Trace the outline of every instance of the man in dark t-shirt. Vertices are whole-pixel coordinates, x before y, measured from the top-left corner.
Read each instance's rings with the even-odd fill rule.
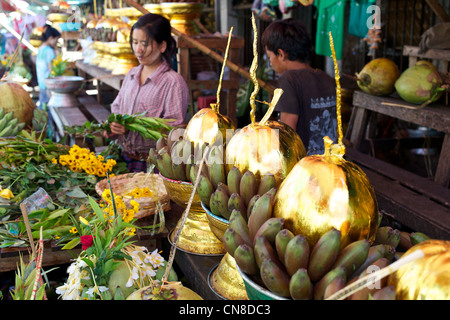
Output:
[[[274,22],[267,27],[262,36],[262,42],[273,69],[280,75],[278,87],[284,90],[275,110],[280,112],[280,121],[292,127],[299,135],[307,151],[307,155],[324,153],[324,146],[323,137],[327,136],[336,143],[337,138],[336,87],[334,79],[321,70],[313,69],[309,63],[311,55],[311,41],[305,27],[299,20],[287,19]]]

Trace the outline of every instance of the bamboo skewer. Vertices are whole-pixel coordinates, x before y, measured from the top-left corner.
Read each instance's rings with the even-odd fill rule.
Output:
[[[224,63],[224,58],[220,55],[201,43],[172,27],[172,33],[179,37],[184,39],[197,49],[201,51],[206,54],[220,63]],[[250,80],[251,80],[250,73],[244,69],[230,61],[225,61],[226,65],[233,71]],[[145,14],[150,12],[139,4],[132,0],[125,0],[128,4]],[[257,80],[260,86],[266,90],[272,95],[274,92],[275,88],[271,85],[267,83],[260,79]]]

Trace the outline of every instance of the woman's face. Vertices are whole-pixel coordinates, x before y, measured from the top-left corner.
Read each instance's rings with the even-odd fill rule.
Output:
[[[48,43],[51,47],[55,48],[59,39],[59,37],[50,37],[49,36]]]
[[[132,35],[132,48],[136,57],[140,64],[148,66],[156,65],[162,62],[162,55],[166,49],[166,42],[163,41],[160,45],[155,40],[149,39],[144,31],[140,29],[134,29]]]

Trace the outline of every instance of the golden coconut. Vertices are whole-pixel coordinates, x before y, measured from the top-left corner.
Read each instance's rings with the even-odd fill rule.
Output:
[[[359,74],[357,74],[357,84],[361,90],[369,94],[379,96],[387,96],[395,91],[394,85],[400,74],[399,68],[392,60],[385,58],[377,58],[366,64]]]
[[[227,116],[221,114],[211,108],[203,108],[196,113],[191,119],[185,129],[183,135],[184,140],[192,142],[194,150],[201,150],[201,146],[206,143],[225,146],[227,135],[227,130],[230,130],[228,134],[232,134],[236,128],[232,120]],[[223,143],[221,145],[219,140]]]
[[[341,231],[341,247],[358,240],[365,239],[373,242],[378,226],[378,207],[373,189],[363,171],[357,166],[351,162],[344,160],[340,153],[337,149],[340,145],[331,145],[331,141],[325,136],[325,153],[321,155],[313,155],[302,158],[293,168],[280,186],[275,198],[273,213],[274,217],[285,218],[285,227],[295,234],[301,234],[305,236],[312,248],[322,235],[333,228]]]
[[[264,175],[270,173],[274,174],[278,186],[288,174],[298,161],[306,155],[306,150],[301,139],[295,131],[289,126],[281,122],[275,121],[268,121],[264,124],[258,123],[248,125],[237,132],[230,140],[227,145],[226,152],[226,163],[227,173],[235,165],[243,174],[248,170],[253,172],[258,180]]]
[[[166,284],[164,284],[160,287],[157,285],[145,287],[138,290],[133,293],[127,297],[127,300],[203,300],[203,298],[189,288],[183,286],[181,282],[169,282]]]
[[[28,125],[30,124],[33,116],[33,110],[35,109],[35,105],[29,93],[19,84],[11,82],[2,82],[0,85],[0,106],[4,109],[5,113],[13,111],[13,117],[18,119],[18,122],[24,122]]]
[[[402,257],[402,258],[418,250],[422,250],[425,256],[401,266],[399,269],[389,276],[387,284],[395,287],[397,300],[450,300],[450,241],[442,240],[428,240],[411,247]]]

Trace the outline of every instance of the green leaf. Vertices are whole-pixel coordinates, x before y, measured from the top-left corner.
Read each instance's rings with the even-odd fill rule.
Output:
[[[84,261],[91,269],[95,269],[93,268],[95,267],[93,263],[90,259],[86,258],[83,258],[82,261]]]
[[[89,201],[92,208],[97,217],[101,222],[103,225],[105,222],[105,220],[103,211],[99,206],[97,202],[90,196],[89,197]]]
[[[78,238],[75,238],[70,241],[65,245],[62,248],[62,250],[69,250],[75,248],[80,242],[80,238],[76,237]]]

